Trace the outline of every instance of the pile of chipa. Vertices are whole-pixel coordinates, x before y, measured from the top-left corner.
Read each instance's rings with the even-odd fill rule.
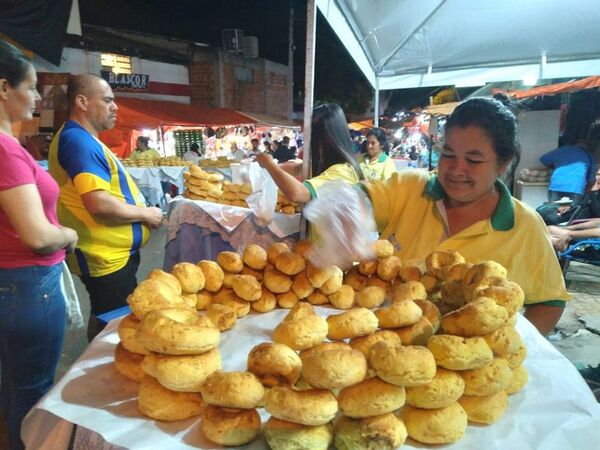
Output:
[[[220,199],[223,192],[223,180],[224,178],[222,174],[207,172],[196,166],[190,166],[190,171],[183,174],[185,181],[184,183],[185,189],[183,196],[194,200],[200,200],[216,202]]]
[[[275,211],[290,215],[293,214],[298,213],[302,211],[302,207],[300,203],[294,202],[290,200],[287,196],[278,190],[276,207]]]

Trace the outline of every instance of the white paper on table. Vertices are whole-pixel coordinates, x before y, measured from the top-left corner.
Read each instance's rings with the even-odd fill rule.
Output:
[[[273,217],[273,221],[268,225],[269,230],[278,237],[283,238],[290,235],[298,232],[300,228],[300,224],[301,216],[299,213],[290,215],[281,213],[275,213]]]
[[[465,437],[453,445],[443,447],[461,450],[502,450],[541,449],[545,450],[600,449],[600,406],[573,365],[563,356],[523,317],[519,316],[516,326],[530,352],[525,363],[530,376],[529,384],[520,392],[511,396],[507,414],[495,424],[488,426],[469,425]],[[26,419],[24,430],[36,430],[35,422],[41,414],[39,410],[46,410],[66,420],[99,433],[108,442],[129,448],[202,449],[216,449],[221,447],[210,443],[201,435],[199,417],[172,423],[158,422],[142,417],[136,407],[137,384],[121,376],[113,367],[113,353],[117,340],[117,318],[90,345],[69,371],[35,407]],[[279,309],[263,314],[252,314],[239,320],[234,329],[223,333],[220,348],[224,370],[245,370],[249,351],[253,346],[271,339],[272,331],[289,311]],[[259,438],[242,449],[267,449],[264,439]],[[324,316],[340,311],[316,306],[317,313]],[[402,448],[423,448],[409,440]],[[263,422],[268,417],[263,409],[259,409]],[[27,442],[27,431],[23,434]]]

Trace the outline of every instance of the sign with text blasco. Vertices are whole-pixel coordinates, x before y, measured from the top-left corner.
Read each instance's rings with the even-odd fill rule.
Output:
[[[102,78],[106,80],[113,89],[118,90],[128,90],[132,89],[137,90],[144,90],[148,88],[149,82],[149,75],[145,74],[138,74],[134,73],[130,74],[116,74],[110,71],[101,71]]]

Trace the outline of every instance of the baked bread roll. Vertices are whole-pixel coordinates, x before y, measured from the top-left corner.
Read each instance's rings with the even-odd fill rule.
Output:
[[[299,379],[302,367],[302,361],[295,351],[283,344],[273,343],[262,343],[252,348],[248,356],[247,370],[258,378],[263,385],[270,387],[280,385],[294,385]]]
[[[473,291],[491,278],[496,277],[503,279],[507,278],[507,270],[501,265],[493,261],[485,261],[474,265],[469,270],[465,276],[463,281],[464,285],[465,293],[467,300],[471,298]]]
[[[392,286],[391,282],[383,280],[376,275],[372,275],[368,280],[366,285],[367,287],[374,286],[381,288],[386,292],[386,295],[390,290],[391,291]]]
[[[457,336],[447,335],[434,335],[429,339],[427,347],[432,353],[438,366],[451,370],[464,370],[480,368],[492,361],[493,357],[493,353],[483,338],[479,337],[465,338]]]
[[[483,286],[476,288],[473,292],[473,298],[484,297],[492,298],[497,304],[505,308],[509,316],[516,314],[524,305],[524,293],[522,289],[517,283],[507,280],[499,278],[494,278],[488,286]]]
[[[173,292],[180,295],[182,293],[182,289],[181,285],[178,280],[175,276],[160,269],[154,269],[148,273],[147,279],[151,280],[155,280],[170,287]]]
[[[305,269],[305,260],[301,256],[293,252],[290,251],[281,253],[276,259],[275,262],[275,267],[281,272],[289,276],[293,276],[301,272]]]
[[[393,450],[399,447],[406,441],[407,435],[407,431],[403,422],[396,415],[388,414],[360,419],[353,419],[342,415],[335,424],[335,447],[340,450]]]
[[[418,266],[412,265],[405,265],[400,267],[398,275],[401,281],[405,283],[411,281],[418,281],[422,278],[423,274],[421,270]]]
[[[370,276],[375,274],[377,270],[378,262],[377,260],[368,260],[366,261],[361,261],[358,266],[358,269],[361,274],[366,276]]]
[[[273,342],[284,344],[295,350],[303,350],[314,346],[320,343],[327,337],[328,331],[328,322],[320,316],[315,315],[305,317],[300,320],[285,321],[280,323],[275,329],[273,333]]]
[[[200,311],[206,309],[208,305],[212,303],[214,297],[212,293],[206,290],[201,291],[196,294],[195,293],[196,301],[196,309]]]
[[[231,329],[235,324],[237,320],[237,315],[235,311],[228,306],[220,304],[215,303],[210,305],[206,309],[206,315],[211,321],[219,331],[225,331]]]
[[[223,288],[233,289],[233,280],[238,274],[226,271],[224,271],[223,285]]]
[[[416,408],[429,409],[433,409],[444,408],[453,404],[464,394],[465,382],[459,372],[452,371],[438,367],[435,375],[431,382],[420,386],[406,387],[406,403]]]
[[[507,394],[511,395],[519,391],[527,384],[528,380],[528,373],[526,369],[523,365],[519,365],[519,366],[513,369],[512,372],[511,380],[508,387],[506,389]]]
[[[392,303],[405,300],[426,299],[427,297],[427,292],[423,284],[419,281],[411,281],[395,285],[392,291],[391,295],[391,299]]]
[[[451,267],[457,264],[461,264],[465,262],[464,257],[457,252],[452,250],[445,251],[436,251],[428,255],[425,260],[427,272],[439,279],[443,279],[446,278],[447,273]]]
[[[162,386],[157,380],[150,376],[145,376],[140,383],[138,394],[138,410],[144,415],[153,419],[163,421],[172,421],[183,420],[201,414],[204,408],[201,394],[189,392],[178,392],[172,391]]]
[[[333,430],[331,424],[327,424],[316,426],[308,426],[286,421],[271,417],[266,423],[264,427],[264,435],[270,449],[273,450],[327,450],[333,439]]]
[[[439,308],[432,302],[428,300],[422,299],[416,299],[412,301],[414,301],[421,309],[425,318],[429,321],[433,328],[435,334],[439,328],[441,323],[441,314]]]
[[[347,271],[344,277],[343,284],[351,286],[355,291],[359,291],[363,289],[366,285],[369,278],[359,272],[358,265],[355,265]]]
[[[459,400],[460,405],[464,408],[470,422],[485,424],[492,424],[501,418],[505,413],[508,407],[508,394],[504,391],[500,391],[495,394],[488,396],[469,396],[463,395]]]
[[[447,271],[444,278],[446,282],[453,281],[458,281],[462,282],[465,278],[468,271],[472,268],[473,264],[464,262],[465,263],[460,263],[452,265]]]
[[[393,302],[391,306],[378,309],[375,313],[381,328],[394,328],[410,326],[418,322],[422,318],[423,313],[420,307],[411,300]]]
[[[222,288],[219,292],[214,295],[212,303],[217,304],[225,305],[234,310],[238,318],[246,316],[249,313],[250,309],[251,302],[246,301],[237,296],[233,290],[228,288]]]
[[[434,358],[432,354],[426,347],[416,346],[411,346],[393,345],[386,341],[382,341],[373,346],[369,354],[369,363],[379,378],[389,383],[401,386],[417,386],[431,382],[436,372],[436,366]]]
[[[275,265],[278,257],[283,253],[289,252],[291,251],[287,244],[283,242],[275,242],[268,247],[267,252],[267,259],[271,264]]]
[[[518,349],[516,353],[511,353],[499,354],[498,357],[506,360],[511,368],[511,369],[515,369],[517,367],[522,364],[526,357],[527,353],[527,349],[523,343],[521,342]]]
[[[221,267],[216,262],[208,260],[203,260],[196,263],[202,270],[204,274],[205,280],[205,284],[204,289],[210,292],[215,293],[221,289],[223,282],[224,277],[224,273]]]
[[[128,352],[120,342],[115,348],[114,359],[114,364],[117,371],[129,379],[138,383],[142,380],[145,375],[145,373],[142,367],[142,362],[144,359],[144,355]]]
[[[262,286],[255,277],[248,275],[235,275],[232,279],[232,287],[234,291],[238,296],[244,300],[249,301],[255,301],[259,300],[262,294]]]
[[[296,303],[284,318],[283,321],[297,320],[301,319],[307,316],[315,315],[315,312],[313,306],[306,302]]]
[[[190,392],[200,392],[200,388],[210,374],[221,369],[221,357],[218,349],[214,349],[210,351],[199,355],[186,355],[180,356],[155,354],[147,355],[141,364],[143,371],[157,380],[163,386],[168,389],[173,391]]]
[[[483,336],[483,337],[495,355],[499,355],[509,353],[517,353],[522,345],[522,341],[518,333],[513,326],[505,325],[491,333]]]
[[[171,308],[167,309],[149,311],[141,322],[136,334],[137,340],[148,350],[159,353],[177,355],[186,355],[201,354],[218,347],[220,340],[220,332],[208,319],[200,316],[194,311],[178,308]]]
[[[395,333],[400,339],[402,345],[417,345],[426,346],[429,339],[434,333],[434,329],[428,319],[423,317],[418,321],[412,325],[394,329]]]
[[[315,289],[309,281],[304,270],[300,272],[294,278],[293,283],[291,288],[298,297],[300,299],[304,299],[311,295]]]
[[[284,309],[288,309],[292,308],[298,304],[300,300],[293,290],[290,290],[284,293],[276,295],[277,303],[279,307]]]
[[[440,291],[441,303],[446,306],[451,310],[460,308],[465,305],[466,301],[465,292],[464,288],[463,281],[459,280],[451,280],[443,283]]]
[[[133,293],[127,297],[127,301],[134,315],[140,320],[150,311],[158,309],[171,308],[189,308],[188,301],[184,299],[181,295],[177,294],[167,285],[154,279],[148,279],[139,283]]]
[[[334,418],[338,409],[338,404],[336,398],[330,391],[317,389],[297,390],[286,387],[277,386],[270,389],[265,400],[265,409],[275,418],[305,425],[314,426],[324,425]]]
[[[201,386],[200,390],[205,403],[211,405],[219,406],[227,408],[246,409],[252,409],[257,407],[264,395],[264,390],[263,386],[253,373],[247,372],[232,371],[234,372],[216,371],[209,375]]]
[[[275,295],[267,289],[264,286],[261,291],[261,298],[257,301],[251,303],[252,309],[258,312],[263,313],[273,310],[276,306],[277,302]]]
[[[205,436],[211,441],[223,446],[238,446],[246,444],[254,440],[259,433],[261,428],[261,423],[260,416],[255,409],[231,409],[208,405],[204,411],[201,429]]]
[[[258,280],[259,282],[263,280],[264,274],[262,271],[255,270],[245,265],[241,272],[239,273],[242,275],[248,275],[252,276]]]
[[[242,257],[238,254],[234,252],[230,251],[223,251],[218,254],[216,260],[219,265],[224,271],[232,273],[240,273],[243,269],[244,265]]]
[[[368,309],[364,308],[354,308],[339,314],[331,315],[327,318],[327,322],[329,329],[327,336],[330,340],[340,340],[368,335],[374,333],[378,327],[378,320],[374,313]]]
[[[355,350],[359,351],[367,358],[369,357],[369,353],[372,347],[377,343],[383,341],[390,343],[392,345],[400,345],[401,343],[400,339],[395,332],[388,330],[380,330],[382,331],[377,331],[370,335],[362,337],[358,337],[350,340],[350,346]]]
[[[358,306],[366,308],[375,308],[380,306],[384,303],[386,295],[386,290],[378,286],[366,286],[361,290],[357,293],[355,298]]]
[[[308,240],[304,239],[306,240],[301,240],[297,241],[295,246],[294,251],[301,256],[306,259],[307,257],[308,251],[312,248],[313,244],[312,241]]]
[[[482,336],[493,332],[502,326],[508,318],[506,309],[497,305],[493,299],[485,297],[480,297],[457,310],[447,314],[442,318],[441,327],[447,333],[467,337]]]
[[[330,276],[319,288],[322,293],[326,295],[330,295],[336,293],[341,288],[343,281],[343,271],[336,266],[331,266],[328,270]]]
[[[306,274],[309,281],[314,288],[320,288],[332,275],[332,266],[324,268],[320,268],[316,266],[309,262],[306,262]]]
[[[375,255],[378,259],[389,257],[394,254],[394,248],[390,241],[386,239],[380,239],[375,241],[371,244],[373,248]]]
[[[346,416],[354,418],[362,418],[375,416],[390,413],[402,407],[405,402],[405,387],[399,386],[388,383],[376,377],[372,377],[352,386],[346,387],[341,390],[338,395],[338,402],[341,413]]]
[[[250,244],[245,247],[243,252],[242,259],[245,264],[252,269],[260,271],[264,269],[267,263],[267,253],[261,246],[254,244]]]
[[[140,321],[132,312],[130,314],[122,318],[120,322],[119,321],[118,332],[120,342],[124,349],[132,353],[136,353],[142,355],[146,355],[150,353],[141,343],[139,343],[136,337],[137,328],[139,327]]]
[[[347,350],[338,350],[340,349],[320,352],[304,358],[302,361],[302,376],[311,386],[321,389],[339,389],[359,383],[366,377],[367,365],[366,359],[362,353],[351,349]]]
[[[204,274],[201,268],[194,264],[186,262],[182,262],[174,265],[171,271],[172,275],[176,277],[182,289],[182,293],[196,293],[204,288],[205,281]]]
[[[299,355],[302,361],[305,359],[327,351],[334,350],[352,350],[352,347],[348,344],[344,342],[324,342],[307,349],[302,350]]]
[[[293,282],[292,278],[275,269],[266,269],[264,275],[263,281],[263,285],[272,292],[276,294],[280,294],[288,292],[291,289]]]
[[[465,382],[465,388],[464,395],[473,396],[487,396],[495,394],[500,391],[508,388],[512,378],[512,371],[506,360],[500,358],[496,358],[482,368],[462,371],[460,373]]]
[[[400,258],[396,256],[390,255],[392,256],[384,257],[379,259],[376,271],[377,275],[383,280],[388,281],[393,281],[397,278],[399,270],[401,266]]]
[[[315,291],[307,297],[307,300],[310,304],[315,305],[324,305],[329,303],[330,302],[328,297],[319,290],[315,288]]]
[[[411,439],[424,444],[450,444],[456,442],[463,437],[468,423],[467,414],[459,403],[454,403],[446,407],[437,409],[420,409],[407,405],[403,407],[400,413],[400,417],[403,421],[407,429],[408,435]]]
[[[343,284],[338,291],[333,294],[329,295],[329,301],[334,308],[341,309],[349,309],[353,307],[355,302],[355,294],[354,290],[351,286]]]

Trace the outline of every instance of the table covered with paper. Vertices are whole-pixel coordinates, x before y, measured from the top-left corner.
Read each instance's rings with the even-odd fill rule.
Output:
[[[65,375],[33,409],[24,422],[23,438],[28,447],[60,450],[68,446],[73,424],[79,426],[74,445],[93,445],[97,448],[110,449],[128,448],[203,449],[222,448],[206,440],[200,429],[200,417],[172,423],[154,421],[144,417],[137,410],[137,384],[120,375],[113,366],[113,352],[118,341],[117,328],[119,319],[115,319],[89,346],[81,357]],[[528,355],[525,364],[530,376],[529,382],[523,390],[511,396],[508,411],[499,421],[489,426],[468,425],[464,438],[447,449],[533,449],[556,450],[600,448],[600,406],[573,365],[561,354],[525,319],[519,315],[516,327],[528,349]],[[289,311],[277,309],[265,314],[253,313],[239,320],[232,330],[222,333],[220,348],[224,370],[245,370],[248,352],[257,344],[271,341],[272,331]],[[267,449],[266,441],[260,437],[242,449]],[[317,306],[317,313],[324,316],[340,311]],[[410,439],[401,448],[424,448]],[[269,414],[259,409],[264,424]]]

